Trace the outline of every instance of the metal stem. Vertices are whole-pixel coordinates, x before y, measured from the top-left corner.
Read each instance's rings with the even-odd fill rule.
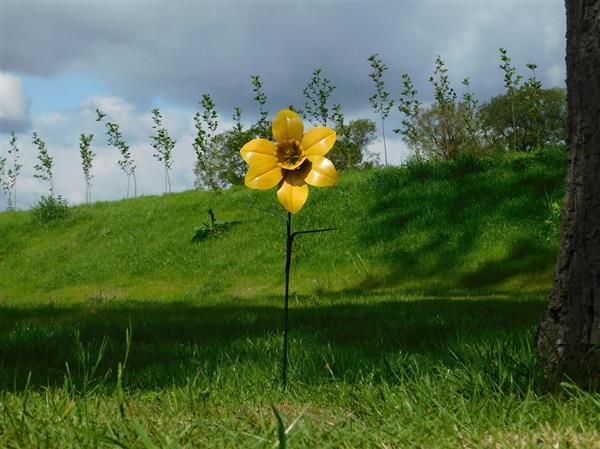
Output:
[[[291,222],[292,214],[288,212],[287,221],[286,255],[285,276],[285,288],[284,311],[284,335],[283,350],[282,373],[282,383],[284,388],[287,388],[288,349],[288,314],[289,292],[289,278],[290,272],[293,235],[291,231]]]

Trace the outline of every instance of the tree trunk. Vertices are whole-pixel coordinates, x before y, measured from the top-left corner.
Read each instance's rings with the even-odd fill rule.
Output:
[[[546,361],[546,376],[549,386],[555,385],[566,376],[585,386],[600,385],[600,2],[596,0],[566,0],[567,20],[567,87],[568,119],[566,140],[568,152],[568,171],[566,183],[566,196],[562,212],[561,243],[554,275],[554,284],[549,295],[550,302],[538,330],[538,348]]]

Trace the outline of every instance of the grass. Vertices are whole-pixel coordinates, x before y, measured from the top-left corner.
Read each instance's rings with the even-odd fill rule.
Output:
[[[339,188],[310,190],[309,205],[294,218],[295,229],[338,226],[335,233],[299,236],[292,268],[290,386],[286,392],[280,388],[282,297],[285,222],[248,204],[277,211],[273,192],[256,192],[240,188],[214,193],[191,192],[75,207],[67,219],[48,225],[36,224],[28,211],[0,214],[0,448],[171,448],[222,447],[511,448],[600,447],[600,397],[567,383],[554,395],[543,393],[540,363],[533,348],[536,325],[545,306],[545,290],[549,287],[557,242],[551,209],[563,196],[564,154],[561,149],[549,149],[532,154],[483,159],[463,158],[451,163],[413,163],[406,167],[344,174]],[[234,223],[227,232],[192,244],[193,228],[207,221],[210,207],[220,220]]]

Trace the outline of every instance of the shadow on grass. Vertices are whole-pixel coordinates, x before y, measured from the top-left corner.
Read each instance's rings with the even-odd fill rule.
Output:
[[[21,389],[28,373],[32,373],[31,386],[60,385],[64,379],[66,362],[75,373],[78,362],[76,339],[78,333],[84,348],[88,348],[93,362],[94,353],[104,336],[108,336],[109,344],[101,369],[114,369],[123,358],[125,330],[131,322],[133,337],[132,349],[127,365],[128,383],[142,390],[182,383],[201,368],[205,374],[227,367],[241,369],[248,363],[263,366],[276,373],[280,357],[282,308],[267,297],[262,305],[211,305],[140,303],[74,307],[0,308],[0,388]],[[290,310],[291,351],[298,364],[322,366],[324,356],[336,361],[336,374],[341,378],[351,378],[359,367],[368,370],[380,365],[385,358],[414,353],[432,360],[443,360],[449,357],[448,348],[460,344],[510,338],[535,328],[545,303],[533,298],[519,300],[469,299],[439,298],[407,301],[379,299],[358,303],[332,303],[316,306],[303,297]],[[309,383],[314,377],[309,368],[297,366],[295,377]]]
[[[478,158],[466,155],[450,162],[415,162],[401,169],[383,170],[373,174],[371,184],[376,200],[371,209],[371,219],[362,229],[360,237],[365,246],[376,248],[396,248],[378,256],[388,268],[388,274],[380,280],[378,287],[393,287],[408,282],[426,285],[433,279],[446,281],[446,288],[484,288],[498,286],[508,281],[539,277],[541,286],[545,281],[544,276],[552,270],[556,255],[556,244],[546,221],[549,215],[547,200],[563,198],[564,152],[548,149],[537,153],[513,158]]]

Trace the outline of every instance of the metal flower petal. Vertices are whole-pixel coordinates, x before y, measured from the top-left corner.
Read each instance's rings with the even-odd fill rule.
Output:
[[[277,193],[278,200],[287,211],[293,214],[299,211],[307,201],[308,193],[308,186],[297,172],[293,171],[288,171],[280,184]]]
[[[244,145],[240,151],[242,157],[249,165],[253,165],[256,163],[263,163],[273,161],[277,162],[276,154],[277,150],[276,144],[266,139],[258,138],[250,141]]]
[[[280,182],[283,177],[283,171],[277,164],[276,158],[273,162],[259,163],[250,166],[245,178],[245,185],[250,188],[263,190],[273,188]]]
[[[337,183],[338,176],[335,168],[331,161],[324,157],[332,148],[336,140],[336,132],[328,127],[317,127],[303,134],[304,126],[298,114],[290,110],[281,110],[274,117],[272,127],[273,134],[277,142],[272,142],[265,139],[254,139],[243,146],[239,153],[249,166],[245,179],[246,186],[256,189],[268,189],[278,185],[277,197],[279,201],[288,212],[295,213],[299,211],[307,201],[308,193],[308,184],[318,187],[326,187]]]
[[[324,127],[316,127],[305,133],[301,141],[301,147],[308,157],[313,156],[323,156],[329,152],[333,146],[336,140],[336,132],[330,128]]]
[[[328,159],[322,156],[309,156],[309,160],[311,164],[311,170],[304,179],[307,184],[317,187],[324,187],[331,186],[337,183],[338,179],[337,172],[332,162]]]
[[[284,109],[279,111],[274,118],[272,124],[272,133],[276,140],[281,143],[289,141],[301,141],[303,136],[303,124],[301,119],[298,114],[288,109]]]

